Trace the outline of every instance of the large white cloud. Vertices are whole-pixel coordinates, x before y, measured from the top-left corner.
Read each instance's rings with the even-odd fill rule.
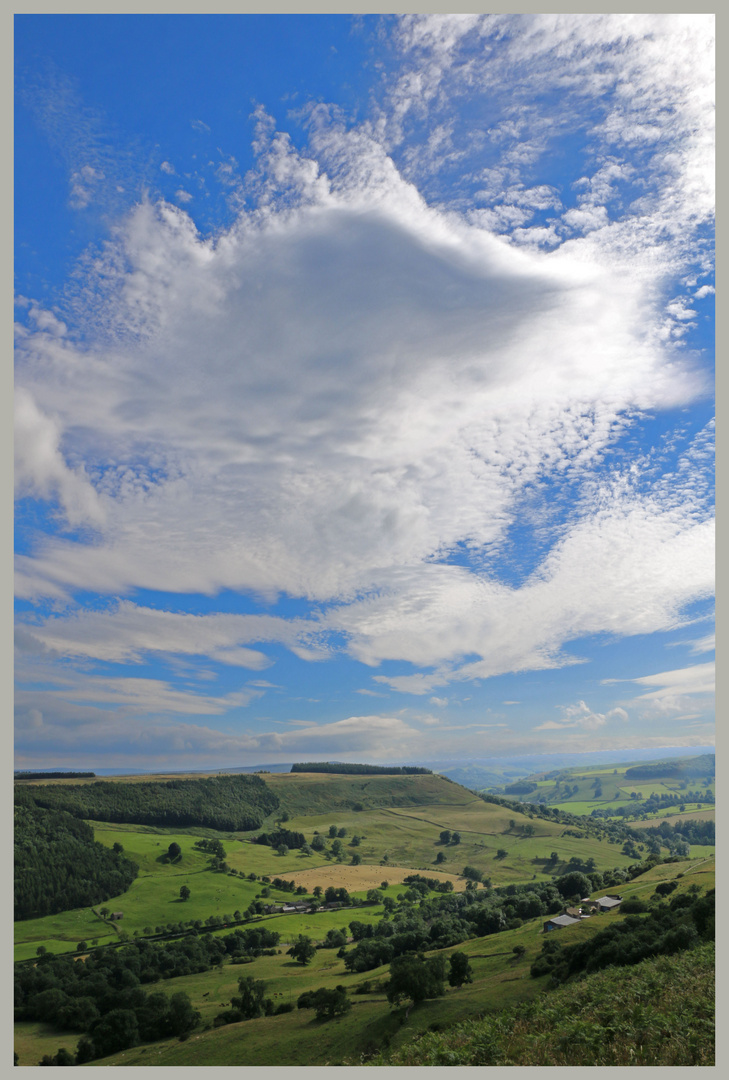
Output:
[[[315,206],[250,222],[243,218],[215,244],[200,239],[183,211],[145,205],[135,210],[119,242],[131,266],[117,281],[120,300],[103,309],[111,331],[122,322],[132,340],[115,335],[75,345],[39,330],[21,339],[17,379],[25,402],[54,424],[64,456],[90,477],[101,514],[97,544],[50,540],[18,569],[49,586],[121,592],[138,586],[204,592],[230,587],[330,598],[367,585],[381,569],[425,561],[463,541],[480,546],[498,541],[514,514],[514,500],[530,482],[593,464],[629,410],[686,403],[704,388],[699,374],[646,336],[643,284],[560,252],[548,257],[510,250],[497,240],[413,202],[411,190],[394,178],[390,208],[362,206],[364,196],[325,195]]]
[[[390,688],[425,694],[450,682],[579,662],[565,647],[588,634],[645,634],[679,627],[688,604],[711,595],[714,536],[706,489],[708,430],[668,475],[646,457],[626,471],[610,456],[642,412],[688,406],[711,389],[698,361],[680,343],[693,312],[674,288],[692,229],[710,217],[711,81],[694,61],[707,55],[711,20],[640,16],[468,17],[404,19],[398,38],[407,69],[386,100],[387,118],[350,130],[324,105],[311,108],[309,150],[299,154],[259,111],[259,170],[247,183],[258,204],[213,237],[202,237],[185,210],[148,199],[120,222],[103,256],[86,262],[86,288],[62,322],[31,302],[16,348],[18,493],[54,501],[69,527],[87,526],[84,535],[49,534],[16,561],[19,596],[70,603],[80,589],[119,598],[141,588],[176,594],[240,590],[269,600],[283,592],[321,605],[306,619],[187,614],[121,601],[102,611],[65,611],[21,628],[20,649],[75,662],[139,663],[151,655],[197,656],[255,671],[268,665],[265,643],[276,642],[311,660],[338,646],[367,665],[406,660],[413,673],[375,676]],[[514,110],[495,94],[490,128],[474,133],[474,145],[497,147],[481,177],[481,210],[453,199],[430,205],[414,184],[464,153],[451,107],[462,90],[496,93],[508,68],[518,100]],[[567,121],[587,102],[597,153],[586,175],[575,176],[576,205],[526,175],[552,138],[545,113],[517,106],[541,92],[564,92]],[[237,704],[226,696],[173,695],[172,688],[132,679],[115,687],[89,683],[87,704],[217,713]],[[527,524],[541,550],[518,582],[505,572],[512,527]],[[536,211],[554,212],[547,253],[518,232]],[[636,177],[628,158],[640,150],[645,186],[640,203],[622,207],[616,191]],[[431,124],[422,155],[402,141],[417,116]],[[59,694],[22,702],[30,718],[60,707]],[[502,221],[521,246],[489,231]]]

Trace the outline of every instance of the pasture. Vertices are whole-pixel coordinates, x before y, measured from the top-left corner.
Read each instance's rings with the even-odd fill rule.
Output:
[[[284,827],[304,833],[309,842],[317,832],[326,838],[327,852],[306,855],[295,849],[282,856],[269,846],[252,843],[253,833],[216,833],[208,829],[171,829],[141,825],[109,825],[91,822],[97,840],[110,848],[117,841],[141,871],[126,893],[106,901],[103,906],[122,913],[123,919],[113,925],[98,918],[89,907],[15,923],[15,959],[32,958],[40,945],[53,952],[73,951],[79,942],[107,944],[123,936],[143,936],[187,921],[219,916],[228,923],[258,897],[265,903],[290,901],[292,896],[269,887],[269,897],[262,897],[264,876],[296,881],[310,896],[314,887],[343,886],[351,893],[363,895],[386,879],[396,886],[411,872],[451,880],[456,890],[465,888],[464,866],[473,866],[496,885],[549,879],[565,870],[570,858],[594,859],[598,867],[628,866],[631,861],[617,846],[596,837],[565,835],[569,830],[557,822],[527,817],[517,805],[513,809],[488,803],[439,777],[397,777],[399,795],[409,804],[323,814],[318,812],[322,792],[331,788],[342,793],[349,778],[294,773],[311,796],[318,813],[290,816]],[[231,873],[210,870],[210,855],[194,846],[197,839],[214,836],[222,841]],[[331,855],[330,825],[346,829],[341,862]],[[314,933],[314,926],[329,929],[325,913],[307,917],[306,928],[295,932]],[[378,795],[365,787],[369,778],[355,778],[356,793],[373,801]],[[443,845],[438,837],[444,829],[460,833],[461,843]],[[280,791],[285,788],[294,804],[288,774],[276,774]],[[181,856],[172,863],[165,856],[173,841],[181,847]],[[450,801],[435,805],[425,800],[444,791]],[[191,890],[189,900],[179,898],[183,884]],[[363,859],[359,866],[350,865],[355,851]],[[535,835],[523,836],[523,825],[531,826]],[[409,781],[424,781],[422,793]],[[362,838],[358,847],[350,845],[355,834]],[[558,852],[558,862],[550,862],[551,851]],[[289,933],[292,916],[283,919]],[[435,863],[440,851],[446,861]],[[508,853],[498,858],[499,848]],[[259,880],[248,880],[252,872]]]
[[[442,998],[426,1001],[412,1010],[406,1020],[404,1010],[389,1007],[382,987],[388,976],[388,966],[357,974],[348,973],[334,950],[319,950],[311,964],[302,968],[280,950],[276,956],[260,958],[244,967],[226,963],[221,969],[175,979],[174,987],[185,991],[202,1015],[203,1030],[196,1030],[186,1041],[168,1040],[145,1047],[137,1047],[103,1060],[105,1065],[224,1066],[244,1063],[248,1066],[273,1066],[285,1061],[288,1066],[360,1064],[362,1056],[383,1045],[395,1049],[435,1026],[445,1028],[462,1019],[473,1018],[539,995],[548,978],[531,979],[528,969],[543,946],[542,917],[496,935],[468,940],[455,947],[439,950],[447,958],[454,948],[469,955],[475,981],[458,989],[448,988]],[[213,1028],[214,1015],[230,1004],[240,974],[262,980],[274,1001],[294,1004],[303,991],[343,984],[354,1006],[344,1018],[318,1022],[310,1011],[304,1010]],[[659,865],[621,889],[622,895],[650,896],[659,882],[677,879],[677,894],[698,883],[704,891],[714,886],[714,861],[710,861],[686,861]],[[558,932],[560,944],[566,945],[594,935],[623,916],[616,912],[596,916]],[[520,958],[513,953],[515,945],[526,949]],[[355,993],[366,982],[370,988],[366,994]]]

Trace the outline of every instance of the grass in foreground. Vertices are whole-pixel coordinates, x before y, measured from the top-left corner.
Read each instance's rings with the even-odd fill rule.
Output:
[[[709,1066],[714,1064],[714,946],[707,944],[683,954],[646,961],[632,968],[612,968],[548,993],[536,1000],[479,1021],[467,1021],[445,1031],[429,1032],[392,1054],[377,1054],[364,1064],[372,1065],[443,1066],[515,1065],[526,1066]]]

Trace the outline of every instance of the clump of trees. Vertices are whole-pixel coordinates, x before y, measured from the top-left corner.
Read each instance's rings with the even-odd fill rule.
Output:
[[[397,1006],[404,1000],[410,1000],[413,1006],[425,1000],[442,996],[445,991],[446,962],[444,957],[439,955],[427,959],[421,954],[404,954],[393,959],[390,965],[390,978],[386,988],[386,996],[391,1005]]]
[[[325,1020],[344,1015],[351,1010],[352,1004],[347,996],[346,989],[343,985],[338,985],[334,988],[320,988],[314,991],[305,992],[299,996],[297,1003],[299,1009],[314,1009],[318,1020]]]
[[[16,804],[27,806],[34,805],[67,812],[78,818],[100,821],[182,827],[201,826],[225,832],[258,829],[264,818],[279,808],[279,799],[259,775],[244,774],[180,780],[138,782],[133,783],[98,781],[88,784],[39,785],[35,786],[17,785],[15,793]]]
[[[264,832],[259,834],[255,839],[256,843],[277,848],[283,845],[290,849],[299,849],[304,847],[307,842],[303,833],[296,831],[279,828],[271,833]]]
[[[332,773],[348,775],[415,775],[432,774],[432,770],[423,767],[407,766],[400,767],[371,765],[350,763],[338,763],[321,762],[317,763],[297,763],[292,765],[291,772],[326,773]]]
[[[102,902],[127,890],[139,872],[137,864],[123,856],[123,851],[112,850],[95,841],[93,827],[65,812],[48,810],[31,803],[15,807],[14,861],[15,865],[15,920],[39,917],[78,907],[88,907]]]
[[[551,936],[546,939],[540,953],[531,968],[531,974],[536,977],[549,973],[555,981],[562,981],[578,974],[595,972],[609,966],[629,966],[659,955],[670,955],[714,939],[715,916],[714,889],[702,897],[686,893],[677,894],[668,904],[661,904],[645,916],[629,915],[621,921],[611,923],[588,941],[564,947]]]

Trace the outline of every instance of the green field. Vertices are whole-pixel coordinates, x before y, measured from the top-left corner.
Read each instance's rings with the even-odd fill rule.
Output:
[[[466,865],[475,866],[496,885],[550,879],[564,870],[571,857],[594,858],[598,866],[627,866],[633,861],[607,840],[564,835],[567,830],[558,822],[529,818],[519,809],[490,804],[438,776],[382,778],[375,777],[369,790],[358,776],[354,779],[355,791],[349,802],[365,797],[371,803],[380,797],[409,799],[407,807],[388,807],[291,816],[285,827],[303,832],[309,841],[317,831],[327,837],[330,824],[346,829],[343,861],[292,851],[282,857],[268,846],[251,843],[252,833],[216,834],[209,830],[166,830],[160,827],[92,824],[96,840],[110,847],[120,841],[126,854],[140,865],[139,875],[126,893],[106,901],[105,907],[124,916],[117,924],[103,923],[90,908],[15,923],[15,960],[31,958],[40,945],[53,952],[74,950],[79,942],[105,944],[118,940],[119,933],[140,935],[184,921],[242,913],[261,891],[263,883],[240,876],[252,873],[297,881],[311,894],[314,886],[343,885],[355,896],[389,878],[394,882],[412,872],[452,878],[456,889],[466,886],[460,875]],[[338,775],[276,774],[273,785],[284,807],[302,801],[295,788],[300,781],[318,811],[330,787],[341,802],[347,781]],[[238,875],[210,871],[209,856],[194,847],[196,838],[217,836],[224,844],[228,864]],[[438,842],[441,830],[460,831],[462,843],[445,847]],[[183,855],[173,864],[161,860],[172,841],[180,845]],[[289,901],[292,895],[271,891],[270,903]],[[534,827],[534,836],[524,838],[518,830],[526,823]],[[395,794],[383,790],[387,779],[399,781]],[[183,884],[190,888],[190,899],[182,902],[179,893]],[[355,850],[363,860],[359,868],[350,865]],[[324,913],[309,917],[308,929],[294,932],[311,932],[311,920],[323,920]],[[353,834],[363,837],[358,847],[349,846]],[[559,862],[548,862],[551,851],[558,851]],[[440,850],[446,855],[444,863],[435,864]],[[496,858],[499,848],[509,852],[505,858]],[[281,920],[292,927],[293,915]],[[443,804],[433,802],[443,796]]]
[[[461,943],[455,948],[469,954],[475,981],[458,989],[448,988],[443,998],[423,1002],[404,1020],[404,1011],[391,1009],[377,983],[387,978],[387,966],[359,974],[349,974],[333,950],[319,951],[311,965],[304,969],[284,955],[264,957],[245,967],[245,974],[264,980],[277,1001],[294,1001],[302,991],[343,983],[352,996],[353,1008],[347,1017],[321,1022],[304,1010],[194,1032],[187,1041],[168,1040],[146,1047],[137,1047],[103,1059],[106,1065],[224,1066],[244,1063],[253,1066],[332,1064],[360,1065],[361,1057],[385,1044],[392,1052],[435,1026],[445,1029],[458,1021],[478,1017],[533,998],[544,990],[548,977],[530,978],[529,969],[543,943],[543,919],[528,921],[518,929]],[[184,989],[202,1015],[203,1029],[232,997],[241,969],[227,964],[221,970],[175,980],[175,989]],[[660,865],[621,889],[622,895],[648,896],[660,881],[678,879],[677,893],[698,882],[705,891],[714,886],[714,861],[684,862]],[[558,932],[562,944],[588,937],[621,918],[619,913],[600,915]],[[360,996],[352,992],[365,981],[370,983],[374,992]],[[525,954],[517,960],[512,950],[517,945],[525,946]],[[444,949],[446,957],[454,949]]]
[[[591,768],[578,767],[559,770],[555,773],[539,774],[523,778],[523,782],[534,783],[537,791],[512,798],[526,800],[538,799],[550,805],[571,813],[589,815],[596,809],[613,809],[633,803],[640,814],[640,801],[630,797],[640,795],[644,800],[654,793],[680,796],[689,790],[716,794],[713,778],[707,786],[701,778],[686,778],[667,776],[651,779],[626,777],[626,771],[645,763],[631,762]],[[671,817],[679,813],[677,805],[649,817]],[[701,804],[686,799],[686,810],[701,809]],[[713,812],[713,806],[707,806],[703,813]],[[695,759],[683,759],[686,765]]]
[[[118,842],[141,869],[128,891],[99,905],[124,916],[116,923],[105,922],[90,907],[15,923],[16,960],[32,959],[41,944],[50,952],[74,952],[81,941],[90,947],[150,936],[184,922],[217,916],[227,923],[258,897],[264,903],[291,902],[292,894],[265,885],[262,876],[296,881],[311,897],[314,887],[345,886],[353,898],[364,901],[368,890],[388,881],[384,895],[403,904],[403,878],[413,872],[452,882],[456,891],[465,888],[464,866],[475,866],[497,886],[550,880],[566,871],[570,858],[594,859],[598,870],[631,865],[619,844],[528,813],[528,807],[491,804],[440,776],[355,777],[327,774],[266,775],[282,806],[262,826],[269,831],[285,815],[285,828],[303,833],[309,842],[318,831],[330,849],[329,826],[345,830],[342,861],[325,852],[306,855],[296,849],[281,856],[269,846],[252,843],[253,833],[217,834],[209,830],[92,823],[96,840],[109,847]],[[189,1037],[139,1046],[102,1059],[103,1065],[273,1065],[356,1064],[381,1048],[396,1049],[435,1026],[445,1027],[528,999],[542,992],[546,978],[531,979],[528,969],[542,946],[543,917],[484,938],[471,938],[441,952],[447,957],[455,948],[470,956],[475,982],[406,1011],[389,1006],[383,988],[390,966],[356,974],[347,972],[335,949],[320,949],[306,968],[285,954],[288,943],[304,933],[320,944],[330,929],[348,929],[352,920],[374,925],[384,916],[382,903],[311,913],[262,915],[245,925],[263,925],[281,934],[276,956],[262,956],[243,966],[226,961],[211,970],[166,981],[151,988],[169,993],[185,991],[202,1019]],[[275,1004],[295,1003],[303,991],[344,984],[354,1006],[345,1017],[324,1022],[305,1009],[214,1028],[213,1020],[231,1001],[241,975],[263,980]],[[696,847],[687,860],[659,864],[621,887],[621,895],[649,899],[659,881],[676,880],[678,893],[698,883],[704,891],[714,887],[713,849]],[[33,1065],[62,1046],[73,1052],[80,1036],[37,1023],[16,1024],[16,1049],[22,1065]],[[218,837],[225,848],[228,871],[212,870],[209,855],[193,846],[200,837]],[[559,932],[561,941],[595,933],[620,913],[594,917]],[[460,844],[442,845],[441,831],[460,832]],[[173,840],[182,849],[179,858],[169,863],[165,854]],[[182,884],[190,888],[189,900],[179,899]],[[231,933],[228,925],[211,931],[217,935]],[[512,951],[518,944],[526,949],[520,959]],[[354,852],[362,858],[360,865],[351,865]],[[367,982],[369,993],[353,992]]]

